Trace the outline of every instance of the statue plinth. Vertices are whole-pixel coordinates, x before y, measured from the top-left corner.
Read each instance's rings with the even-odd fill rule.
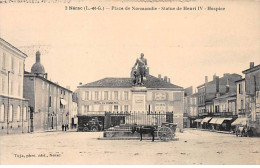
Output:
[[[147,88],[142,86],[133,86],[131,92],[132,90],[132,111],[143,112],[147,111],[146,110],[146,96]]]

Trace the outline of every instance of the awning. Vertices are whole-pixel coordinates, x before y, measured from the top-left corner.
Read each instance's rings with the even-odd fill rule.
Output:
[[[233,121],[231,125],[246,125],[247,121],[247,118],[237,118],[234,122]]]
[[[208,123],[212,124],[216,124],[216,120],[217,122],[218,118],[212,118],[210,122]]]
[[[197,119],[193,122],[201,122],[203,120],[201,119]]]
[[[232,120],[232,118],[225,118],[225,120]]]
[[[60,101],[62,105],[66,105],[67,103],[67,101],[63,99],[60,100]]]
[[[216,124],[221,124],[226,120],[232,120],[232,118],[218,118],[218,121],[217,119]]]
[[[201,124],[206,123],[213,117],[206,117],[202,120]]]
[[[225,118],[218,118],[216,122],[214,123],[217,124],[222,124],[224,122]]]

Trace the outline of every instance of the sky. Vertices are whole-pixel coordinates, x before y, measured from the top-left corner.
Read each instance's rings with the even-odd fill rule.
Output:
[[[226,11],[117,11],[65,11],[65,4],[6,4],[0,5],[0,37],[23,51],[27,54],[25,71],[29,71],[35,60],[35,52],[40,49],[41,55],[41,62],[44,66],[49,78],[65,87],[69,86],[74,91],[81,81],[84,84],[108,77],[130,77],[131,68],[142,52],[147,60],[151,75],[158,76],[158,74],[171,78],[171,83],[181,86],[185,88],[191,86],[195,88],[204,82],[205,76],[209,76],[210,81],[215,74],[221,77],[225,73],[237,73],[242,75],[242,71],[249,68],[249,63],[254,61],[257,66],[260,62],[260,6],[258,1],[225,1],[178,3],[123,3],[112,1],[94,4],[85,2],[69,4],[74,6],[101,5],[108,7],[113,5],[120,6],[174,6],[187,6],[191,7],[202,6],[225,7]]]

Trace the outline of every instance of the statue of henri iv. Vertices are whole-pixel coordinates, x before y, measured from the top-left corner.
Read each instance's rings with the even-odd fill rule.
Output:
[[[144,81],[146,80],[147,63],[147,59],[143,57],[145,56],[144,55],[142,52],[139,59],[138,57],[132,69],[133,73],[134,79],[133,81],[134,85],[144,85]]]

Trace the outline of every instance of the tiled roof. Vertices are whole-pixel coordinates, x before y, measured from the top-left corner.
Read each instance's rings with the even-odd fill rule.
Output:
[[[133,79],[131,78],[103,78],[103,79],[93,82],[85,84],[85,85],[78,86],[78,88],[82,88],[87,87],[87,88],[94,87],[115,88],[119,88],[122,87],[129,88],[133,86]],[[166,82],[162,80],[151,75],[148,75],[147,78],[145,86],[148,88],[173,88],[184,89],[181,87],[168,82]]]
[[[56,86],[68,91],[68,92],[72,92],[71,93],[73,92],[69,89],[62,86],[57,83],[55,83],[43,77],[36,74],[33,74],[29,72],[25,71],[24,70],[24,75],[25,79],[27,77],[35,77],[45,81]]]

